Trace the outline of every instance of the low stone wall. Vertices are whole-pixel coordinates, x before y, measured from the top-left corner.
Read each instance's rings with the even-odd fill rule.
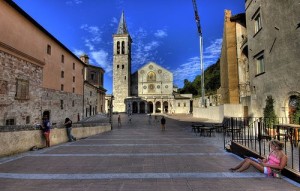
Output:
[[[202,118],[204,118],[218,122],[222,122],[224,117],[243,117],[243,106],[240,104],[223,104],[225,105],[216,106],[212,106],[205,108],[193,108],[193,117]]]
[[[40,128],[33,126],[6,126],[4,127],[0,127],[0,157],[7,156],[19,153],[28,151],[35,146],[39,148],[45,147],[45,140],[41,131]],[[72,134],[78,139],[87,137],[111,130],[111,124],[107,123],[94,124],[90,123],[83,124],[73,124]],[[59,127],[55,127],[51,129],[50,138],[50,142],[51,146],[60,144],[68,141],[66,130],[66,128]]]

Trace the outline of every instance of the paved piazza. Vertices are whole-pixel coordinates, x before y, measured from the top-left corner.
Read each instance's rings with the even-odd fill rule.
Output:
[[[250,169],[244,173],[232,173],[227,170],[242,160],[223,149],[221,134],[217,134],[212,137],[200,137],[191,132],[191,123],[192,119],[184,120],[184,116],[177,116],[178,120],[167,118],[166,132],[160,130],[159,122],[155,122],[153,117],[150,125],[147,115],[138,114],[132,116],[132,123],[129,123],[127,115],[121,113],[122,121],[122,126],[117,128],[117,114],[113,118],[113,130],[108,132],[69,143],[59,145],[46,149],[24,153],[16,156],[0,159],[0,191],[7,191],[58,191],[62,190],[79,191],[154,191],[200,191],[217,190],[240,191],[249,190],[295,191],[300,189],[298,184],[291,182],[287,178],[279,179],[267,177],[254,169]]]

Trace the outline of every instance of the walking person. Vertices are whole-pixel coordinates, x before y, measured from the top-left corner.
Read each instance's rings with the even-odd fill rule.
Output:
[[[162,116],[161,121],[161,130],[164,131],[165,131],[166,118],[165,120],[164,116]]]
[[[150,112],[148,120],[148,124],[151,125],[152,117]]]
[[[72,134],[72,121],[68,118],[66,118],[65,121],[64,126],[66,127],[68,139],[69,142],[76,141],[76,139]]]
[[[118,127],[121,127],[122,126],[121,122],[121,118],[119,114],[118,119]]]
[[[157,116],[156,114],[154,118],[156,124],[158,121]]]
[[[131,124],[132,122],[132,118],[131,114],[129,114],[128,119],[128,123]]]
[[[45,138],[46,142],[46,147],[50,147],[50,131],[51,125],[47,115],[46,114],[43,118],[42,128],[43,134]]]

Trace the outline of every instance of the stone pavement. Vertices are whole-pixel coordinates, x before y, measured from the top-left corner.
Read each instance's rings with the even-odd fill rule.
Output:
[[[148,121],[148,116],[141,114],[133,115],[130,124],[127,115],[121,113],[122,121],[122,127],[117,126],[117,115],[113,115],[113,130],[108,132],[69,143],[59,145],[46,149],[24,153],[16,156],[0,159],[0,191],[7,191],[61,191],[147,191],[202,191],[219,190],[238,191],[251,190],[293,191],[300,190],[300,185],[285,178],[279,179],[268,177],[251,168],[246,173],[232,173],[227,170],[242,160],[223,149],[222,137],[217,134],[212,137],[200,137],[191,132],[191,117],[181,115],[177,116],[181,120],[175,120],[176,116],[167,119],[166,132],[160,130],[159,122],[155,122],[153,117],[150,125]],[[185,117],[190,118],[184,121]]]

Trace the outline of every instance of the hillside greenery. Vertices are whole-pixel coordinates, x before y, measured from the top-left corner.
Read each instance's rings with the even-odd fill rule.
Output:
[[[208,95],[216,94],[217,92],[217,90],[220,86],[220,61],[219,59],[216,63],[208,67],[204,72],[204,80],[205,94]],[[197,97],[201,96],[201,75],[197,75],[193,81],[190,81],[186,79],[184,80],[184,84],[183,88],[180,88],[179,91],[182,94],[193,94],[193,96]]]

